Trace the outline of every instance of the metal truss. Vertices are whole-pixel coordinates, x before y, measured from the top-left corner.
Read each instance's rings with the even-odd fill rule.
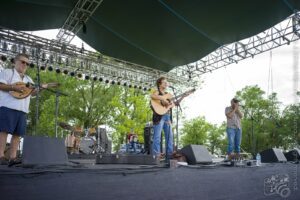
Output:
[[[79,0],[71,12],[61,28],[60,28],[59,32],[56,37],[58,41],[63,42],[69,44],[82,27],[86,28],[85,25],[88,20],[100,5],[103,1],[104,0]]]
[[[43,69],[51,67],[54,70],[58,69],[62,72],[76,76],[81,73],[82,78],[88,77],[93,80],[107,80],[113,83],[126,84],[127,86],[132,85],[132,87],[146,88],[153,87],[155,82],[158,77],[163,76],[167,77],[170,82],[175,85],[180,85],[186,87],[190,87],[196,84],[188,78],[180,76],[173,72],[165,72],[144,66],[132,63],[111,57],[106,56],[99,53],[90,51],[77,47],[74,45],[62,43],[56,40],[51,40],[33,35],[28,33],[4,29],[5,28],[0,28],[0,50],[1,54],[7,57],[13,57],[18,53],[26,53],[30,55],[32,63],[38,63],[38,66]]]
[[[243,40],[222,46],[213,52],[209,54],[195,63],[191,63],[187,65],[177,67],[172,71],[178,74],[187,78],[195,79],[206,73],[211,72],[217,69],[224,67],[233,63],[238,63],[238,62],[247,58],[253,58],[254,56],[273,49],[281,46],[286,44],[288,45],[292,42],[298,40],[300,36],[300,12],[295,12],[295,13],[283,21],[271,28],[259,34]]]

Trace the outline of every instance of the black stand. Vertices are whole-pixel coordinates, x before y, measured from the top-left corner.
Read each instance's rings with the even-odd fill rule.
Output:
[[[181,113],[182,111],[182,109],[179,102],[175,104],[176,108],[176,151],[178,150],[179,138],[179,108]],[[172,87],[173,92],[175,97],[177,96],[174,88]],[[177,98],[176,97],[175,102],[177,102]]]
[[[255,142],[256,143],[254,136],[254,122],[257,122],[254,117],[253,114],[254,113],[250,114],[251,120],[251,135],[252,149],[252,153],[255,160],[255,147],[256,149],[255,144],[256,146]]]
[[[35,88],[37,88],[36,97],[36,104],[35,121],[35,128],[34,135],[38,134],[37,133],[38,126],[39,120],[39,100],[40,84],[40,73],[39,62],[39,58],[40,48],[37,48],[35,53],[36,59],[36,65],[37,69],[36,78],[37,81],[35,85]]]
[[[179,111],[178,106],[182,112],[179,102],[177,102],[177,100],[176,96],[177,96],[174,88],[172,87],[173,92],[175,97],[175,100],[176,104],[175,104],[177,109],[176,110],[176,138],[177,142],[176,149],[177,151],[178,141],[178,121],[179,115],[178,117],[179,112],[177,111]],[[168,150],[168,145],[171,134],[171,124],[169,124],[169,131],[168,131],[169,133],[167,137],[166,136],[165,149],[165,154],[166,152],[165,158],[165,162],[167,166],[171,166],[169,164],[170,157],[169,159]],[[174,143],[174,136],[173,138],[173,145]]]
[[[54,90],[47,88],[39,87],[42,88],[55,94],[56,95],[55,106],[55,136],[57,139],[58,135],[58,118],[59,102],[59,97],[62,96],[67,96],[69,95],[58,90]]]

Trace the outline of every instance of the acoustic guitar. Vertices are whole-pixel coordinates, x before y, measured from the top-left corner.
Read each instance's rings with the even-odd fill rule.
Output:
[[[173,101],[181,97],[186,97],[191,94],[195,91],[195,89],[191,89],[191,90],[185,92],[181,94],[174,97],[170,94],[169,93],[161,96],[163,99],[169,102],[170,103],[166,106],[162,105],[162,104],[161,100],[154,100],[152,98],[150,102],[152,110],[157,114],[159,115],[163,115],[167,113],[170,109],[170,108],[174,107],[175,103],[177,103]]]
[[[23,99],[29,96],[33,92],[36,87],[33,84],[29,83],[19,82],[17,82],[11,85],[18,86],[24,86],[24,88],[22,92],[16,91],[10,91],[9,93],[15,98],[19,99]],[[56,87],[60,85],[57,83],[46,83],[48,84],[43,84],[40,86],[41,88],[46,87],[44,88],[52,87]]]

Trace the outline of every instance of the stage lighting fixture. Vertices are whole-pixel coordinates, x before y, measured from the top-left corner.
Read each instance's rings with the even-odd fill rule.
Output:
[[[48,71],[51,71],[49,72],[53,71],[53,67],[51,66],[49,66],[48,69]]]
[[[85,80],[89,80],[90,78],[90,76],[89,75],[85,75]]]
[[[106,80],[105,83],[109,83],[109,80]]]
[[[56,68],[55,72],[56,70],[56,73],[60,73],[61,72],[60,68]]]
[[[68,74],[68,70],[66,69],[64,69],[63,72],[66,76]]]
[[[97,76],[94,76],[93,79],[93,81],[97,81],[98,80]]]
[[[99,81],[102,82],[103,80],[102,76],[101,78],[100,76]]]
[[[82,78],[82,74],[80,73],[78,73],[77,76],[78,78]]]
[[[70,76],[74,77],[75,76],[75,72],[71,71],[73,72],[70,72]]]
[[[113,81],[112,79],[111,84],[113,84],[114,86],[115,82],[114,79]]]
[[[7,57],[3,55],[1,55],[1,59],[4,63],[7,59]]]
[[[31,63],[29,64],[30,68],[34,68],[35,67],[34,63]]]
[[[41,66],[40,69],[40,70],[44,70],[43,71],[47,68],[45,66]]]

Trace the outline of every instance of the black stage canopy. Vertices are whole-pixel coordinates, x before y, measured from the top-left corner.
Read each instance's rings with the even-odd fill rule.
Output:
[[[91,46],[103,54],[135,63],[162,70],[167,72],[176,66],[187,64],[199,60],[222,45],[234,42],[257,34],[277,24],[293,13],[296,9],[300,10],[300,0],[228,0],[224,1],[216,0],[127,0],[104,0],[91,17],[86,24],[87,30],[85,34],[80,31],[78,36]],[[77,0],[3,0],[0,7],[0,25],[10,29],[30,31],[48,29],[56,29],[62,27],[65,21],[76,4]]]

